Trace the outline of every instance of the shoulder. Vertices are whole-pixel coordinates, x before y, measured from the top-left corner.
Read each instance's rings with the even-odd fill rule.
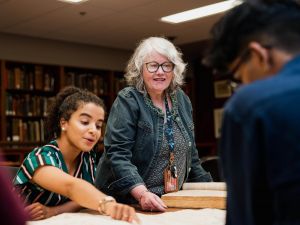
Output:
[[[60,151],[56,143],[57,142],[51,141],[50,143],[43,145],[45,146],[37,147],[30,152],[28,156],[30,157],[34,157],[38,155],[43,155],[48,156],[53,155],[58,152]]]
[[[255,83],[256,84],[250,84],[246,86],[240,87],[227,102],[225,105],[225,113],[228,114],[232,115],[233,117],[242,118],[246,118],[252,114],[259,110],[263,107],[262,103],[266,98],[265,93],[263,90],[263,85]]]
[[[34,150],[30,152],[23,162],[16,176],[16,179],[15,184],[20,184],[25,183],[32,179],[34,173],[40,166],[49,165],[61,168],[61,163],[63,160],[60,156],[60,154],[58,154],[59,150],[56,144],[56,142],[50,142],[49,144],[43,145],[45,146],[35,148]]]
[[[137,91],[136,88],[132,87],[127,87],[119,91],[119,92],[115,100],[114,101],[109,114],[109,118],[110,122],[106,124],[112,123],[112,119],[114,122],[119,123],[123,120],[128,119],[133,119],[134,115],[138,115],[141,109],[145,107],[145,100],[143,94]]]
[[[225,106],[225,112],[242,119],[243,118],[249,118],[255,115],[271,112],[275,109],[277,110],[278,104],[282,104],[282,102],[287,101],[291,97],[291,93],[299,92],[298,83],[300,80],[298,77],[298,82],[292,79],[282,76],[279,74],[266,79],[258,81],[240,88],[228,101]]]
[[[183,98],[187,98],[188,99],[189,98],[183,90],[179,87],[174,91],[176,92],[174,92],[177,97]]]
[[[144,100],[144,94],[140,92],[134,87],[126,87],[120,91],[119,92],[116,99],[117,102],[128,102],[130,104],[135,104],[135,102],[142,101]]]
[[[179,88],[170,96],[174,96],[179,105],[182,105],[184,107],[191,107],[191,103],[190,99],[184,91],[180,88]]]
[[[118,96],[119,97],[131,98],[137,96],[142,96],[143,94],[138,91],[135,87],[133,87],[129,86],[131,87],[126,87],[119,91]]]
[[[51,141],[51,142],[41,147],[38,147],[28,154],[23,163],[24,167],[28,167],[30,166],[33,170],[39,167],[40,166],[46,165],[50,165],[61,168],[61,164],[64,160],[56,143],[56,141]]]
[[[119,92],[116,99],[115,100],[113,107],[117,107],[118,108],[120,107],[124,108],[128,108],[131,110],[138,110],[139,107],[145,103],[145,98],[144,94],[140,92],[134,87],[127,87],[119,91]]]

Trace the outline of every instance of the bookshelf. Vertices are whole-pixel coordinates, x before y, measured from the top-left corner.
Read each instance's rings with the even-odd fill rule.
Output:
[[[2,109],[1,113],[2,117],[1,124],[1,140],[5,142],[17,142],[22,143],[33,142],[42,143],[44,140],[44,127],[43,119],[46,115],[47,108],[56,92],[58,87],[59,67],[53,66],[44,66],[35,64],[15,62],[3,62],[1,70],[2,83],[2,102]]]
[[[63,70],[64,78],[62,82],[62,87],[68,86],[70,85],[82,88],[82,89],[86,89],[92,92],[103,99],[104,102],[106,106],[110,108],[112,100],[111,87],[110,89],[111,81],[111,77],[113,74],[113,72],[104,70],[89,69],[83,68],[68,67],[64,67]]]
[[[0,108],[0,120],[1,124],[0,137],[0,153],[8,160],[1,164],[18,166],[32,149],[37,146],[45,144],[44,133],[44,119],[48,108],[57,93],[65,86],[72,85],[89,90],[103,99],[109,113],[110,108],[118,90],[125,86],[125,84],[122,79],[123,73],[119,71],[115,71],[85,68],[81,68],[59,65],[48,65],[25,62],[20,62],[5,60],[1,60],[1,77],[0,82],[1,88],[0,97],[1,101]],[[100,153],[103,148],[102,139],[97,147]]]
[[[115,98],[117,93],[125,87],[126,87],[126,82],[124,77],[124,73],[120,72],[116,72],[114,77],[113,86],[113,90],[114,98]]]
[[[43,137],[43,121],[46,115],[45,113],[48,105],[50,104],[57,92],[67,85],[74,85],[78,87],[85,88],[93,92],[104,100],[108,115],[111,106],[117,95],[118,91],[125,87],[124,72],[118,71],[60,65],[50,65],[27,62],[22,62],[7,60],[0,60],[0,84],[1,88],[0,93],[0,153],[6,158],[5,165],[11,165],[18,166],[32,149],[45,143]],[[220,99],[222,104],[215,105],[218,99],[214,99],[214,89],[212,76],[192,76],[186,78],[186,82],[183,88],[190,98],[193,105],[194,118],[197,148],[198,148],[200,157],[216,155],[217,138],[215,138],[213,110],[223,105],[224,98]],[[207,74],[211,73],[197,63],[195,67],[195,74]],[[103,148],[102,139],[97,145],[100,155]],[[105,125],[104,125],[103,132],[104,133]]]

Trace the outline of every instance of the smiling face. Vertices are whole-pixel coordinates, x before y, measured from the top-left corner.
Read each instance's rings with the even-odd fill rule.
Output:
[[[154,52],[152,54],[147,57],[146,57],[145,61],[143,65],[143,78],[144,82],[147,92],[151,95],[159,95],[163,93],[169,86],[171,82],[174,75],[173,71],[169,72],[164,72],[162,66],[159,66],[157,71],[152,73],[147,70],[146,63],[154,62],[159,64],[160,65],[164,63],[171,63],[171,61],[166,57],[158,53]]]
[[[62,120],[61,122],[61,126],[63,130],[62,135],[61,133],[61,138],[66,140],[68,144],[73,148],[79,151],[84,151],[86,152],[91,150],[101,137],[101,130],[104,119],[104,109],[101,107],[92,103],[85,103],[78,107],[78,109],[73,113],[68,121]]]

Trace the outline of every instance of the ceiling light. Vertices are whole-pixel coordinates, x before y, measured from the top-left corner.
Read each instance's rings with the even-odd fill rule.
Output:
[[[89,0],[57,0],[60,1],[70,3],[81,3]]]
[[[202,7],[197,8],[179,13],[178,13],[164,17],[161,18],[161,21],[169,23],[179,23],[197,19],[211,15],[223,12],[232,8],[242,3],[242,1],[238,0],[227,0],[229,1],[225,1],[209,5]]]

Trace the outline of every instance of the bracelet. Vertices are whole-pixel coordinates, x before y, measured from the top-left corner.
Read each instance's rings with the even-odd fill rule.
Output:
[[[146,192],[151,192],[147,189],[143,191],[142,192],[139,197],[139,203],[140,203],[143,196]]]
[[[100,200],[98,204],[98,210],[100,214],[106,215],[106,204],[109,202],[116,202],[115,198],[114,198],[111,196],[106,196]]]

